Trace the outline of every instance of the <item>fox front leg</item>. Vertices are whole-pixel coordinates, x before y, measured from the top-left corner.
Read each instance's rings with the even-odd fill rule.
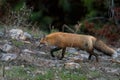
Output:
[[[55,57],[53,53],[61,49],[62,48],[54,48],[50,50],[50,53],[52,57]]]
[[[64,57],[64,53],[65,55],[66,48],[63,48],[62,50],[62,54],[60,58],[61,61]]]

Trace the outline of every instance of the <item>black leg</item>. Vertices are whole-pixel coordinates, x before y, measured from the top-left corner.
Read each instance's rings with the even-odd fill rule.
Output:
[[[99,62],[98,57],[98,55],[96,53],[92,54],[96,57],[96,61]]]
[[[91,60],[92,54],[89,54],[88,60]]]
[[[98,57],[98,55],[97,54],[93,52],[93,49],[92,51],[88,51],[90,55],[89,54],[88,61],[89,59],[90,61],[93,54],[96,58],[96,61],[99,62]]]
[[[50,52],[51,56],[54,57],[55,57],[53,53],[54,52],[60,50],[62,48],[53,48],[55,49],[51,49]]]
[[[62,50],[62,54],[60,60],[63,58],[64,58],[64,53],[65,55],[66,48],[63,48]]]

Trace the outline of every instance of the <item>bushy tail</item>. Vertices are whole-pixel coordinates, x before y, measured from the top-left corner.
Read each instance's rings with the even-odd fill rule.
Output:
[[[95,48],[96,49],[102,52],[107,55],[112,56],[115,52],[115,50],[106,45],[103,41],[97,39],[95,42],[94,46]]]

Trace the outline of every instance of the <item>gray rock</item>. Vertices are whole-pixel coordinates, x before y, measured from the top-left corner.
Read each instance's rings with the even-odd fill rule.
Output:
[[[25,39],[31,39],[32,38],[32,34],[31,36],[28,32],[24,32],[23,37],[24,35]]]
[[[0,37],[3,37],[4,35],[4,33],[2,32],[0,32]]]
[[[28,49],[24,49],[23,51],[22,49],[22,53],[26,53],[24,54],[29,53],[34,53],[34,52]]]
[[[67,51],[69,53],[76,53],[78,51],[74,48],[68,48]]]
[[[21,39],[23,38],[23,36],[24,32],[20,29],[11,29],[9,32],[10,37],[13,39],[18,39],[16,40]]]
[[[118,54],[119,56],[120,54],[120,49],[119,47],[116,51]]]
[[[69,62],[65,63],[65,68],[68,69],[79,69],[81,67],[80,64],[72,62]]]
[[[17,55],[15,54],[8,53],[6,54],[2,54],[1,59],[2,61],[6,61],[13,60],[17,58]]]
[[[13,47],[12,46],[8,44],[4,44],[2,50],[7,52],[11,50]]]
[[[25,32],[22,31],[24,30],[18,29],[11,29],[9,32],[10,37],[13,39],[22,40],[31,39],[32,37],[29,33]]]

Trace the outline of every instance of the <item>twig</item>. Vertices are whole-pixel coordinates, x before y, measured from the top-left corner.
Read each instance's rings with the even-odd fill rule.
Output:
[[[62,30],[63,32],[65,27],[66,28],[72,32],[73,33],[75,33],[75,31],[68,26],[64,24],[62,28]]]

